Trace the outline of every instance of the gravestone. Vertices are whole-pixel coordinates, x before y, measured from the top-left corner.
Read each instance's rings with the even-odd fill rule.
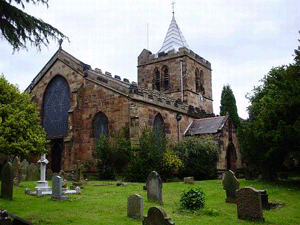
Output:
[[[75,167],[76,171],[75,169],[75,181],[73,182],[73,186],[78,186],[82,187],[86,182],[84,179],[83,174],[83,169],[84,167],[81,161],[79,160],[77,160],[77,163]]]
[[[39,174],[38,167],[33,163],[31,163],[28,167],[27,177],[27,181],[37,181],[39,178]]]
[[[67,197],[62,195],[62,178],[59,176],[53,176],[52,181],[52,200],[63,200],[67,199]]]
[[[20,181],[26,181],[27,177],[27,175],[29,164],[25,158],[20,164]]]
[[[236,190],[239,189],[239,182],[235,176],[233,172],[233,171],[230,170],[226,172],[222,182],[223,184],[223,188],[226,192],[226,202],[229,203],[236,203]]]
[[[184,177],[184,183],[190,184],[194,184],[194,177]]]
[[[260,192],[254,188],[250,187],[246,187],[240,189],[236,191],[236,198],[238,217],[240,219],[253,220],[264,221],[263,214]]]
[[[165,212],[162,208],[156,207],[151,207],[148,211],[148,213],[146,217],[145,216],[142,222],[143,225],[175,225],[175,223],[168,217],[167,216]]]
[[[14,175],[14,185],[19,186],[20,180],[20,161],[18,157],[16,157],[18,156],[14,157],[12,164],[12,167]]]
[[[143,199],[140,195],[136,194],[132,194],[134,195],[130,195],[127,200],[127,216],[131,218],[136,218],[136,219],[144,217],[143,216]]]
[[[37,182],[37,187],[36,185],[35,189],[38,195],[40,191],[41,196],[43,192],[51,192],[51,188],[48,186],[48,182],[46,180],[46,165],[47,165],[49,161],[46,158],[46,154],[43,154],[38,162],[39,164],[40,162],[40,181]]]
[[[46,170],[46,180],[52,180],[53,174],[52,170],[50,168]]]
[[[2,183],[1,181],[1,197],[4,199],[12,199],[13,195],[13,179],[14,175],[13,174],[12,163],[8,162],[3,166],[1,176]]]
[[[163,204],[162,201],[162,181],[159,175],[156,171],[153,171],[148,175],[146,183],[147,191],[147,200],[150,201],[159,202],[157,203]]]

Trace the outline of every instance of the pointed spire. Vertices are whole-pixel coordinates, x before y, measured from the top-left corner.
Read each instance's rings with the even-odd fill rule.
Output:
[[[176,52],[180,47],[184,47],[189,48],[189,47],[179,27],[176,22],[174,14],[174,6],[175,2],[173,0],[172,4],[173,10],[172,14],[173,12],[172,20],[162,46],[158,53],[163,52],[167,52],[174,49]]]

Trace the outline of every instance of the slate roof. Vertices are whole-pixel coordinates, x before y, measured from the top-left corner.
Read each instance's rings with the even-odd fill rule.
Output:
[[[225,116],[213,117],[198,119],[193,120],[186,130],[184,134],[185,134],[185,136],[199,135],[204,134],[213,134],[219,132],[223,127],[228,118],[228,115]]]
[[[176,51],[181,47],[185,47],[189,49],[189,47],[185,39],[176,22],[175,17],[173,12],[173,16],[167,33],[162,46],[158,53],[164,52],[168,53],[167,52],[174,49]]]

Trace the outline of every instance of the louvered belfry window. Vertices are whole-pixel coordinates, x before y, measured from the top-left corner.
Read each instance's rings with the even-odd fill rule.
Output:
[[[43,112],[43,125],[47,134],[47,138],[67,137],[68,133],[68,111],[70,107],[70,93],[69,86],[67,81],[64,77],[60,76],[55,76],[49,83],[47,87],[44,95]]]

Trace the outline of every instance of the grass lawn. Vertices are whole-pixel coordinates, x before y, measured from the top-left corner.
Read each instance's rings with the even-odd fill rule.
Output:
[[[277,224],[283,225],[300,224],[300,184],[299,180],[279,181],[275,183],[267,183],[256,180],[252,181],[248,181],[240,179],[240,187],[251,186],[257,189],[266,189],[269,196],[269,202],[283,203],[282,207],[263,212],[265,223],[237,220],[237,210],[235,204],[225,203],[225,191],[222,189],[221,180],[197,181],[192,185],[182,183],[184,182],[163,183],[163,208],[169,217],[174,221],[176,225],[201,224],[228,224],[232,225],[237,224]],[[14,192],[13,201],[0,199],[0,210],[6,209],[10,213],[30,221],[34,224],[90,224],[94,225],[103,224],[115,224],[119,225],[134,224],[142,224],[141,220],[137,219],[132,219],[127,217],[127,197],[132,194],[136,193],[142,196],[144,200],[144,215],[146,215],[149,208],[158,204],[147,201],[147,193],[142,188],[145,183],[128,183],[128,186],[123,186],[117,187],[114,182],[110,182],[90,181],[82,190],[82,195],[69,195],[69,200],[63,201],[52,201],[50,196],[46,196],[40,197],[25,195],[25,188],[29,187],[33,192],[36,182],[22,182],[19,187],[14,187]],[[183,190],[187,190],[192,187],[201,187],[206,196],[206,204],[203,210],[199,214],[195,213],[182,213],[178,211],[180,195]],[[100,184],[112,184],[108,186],[100,186]]]

